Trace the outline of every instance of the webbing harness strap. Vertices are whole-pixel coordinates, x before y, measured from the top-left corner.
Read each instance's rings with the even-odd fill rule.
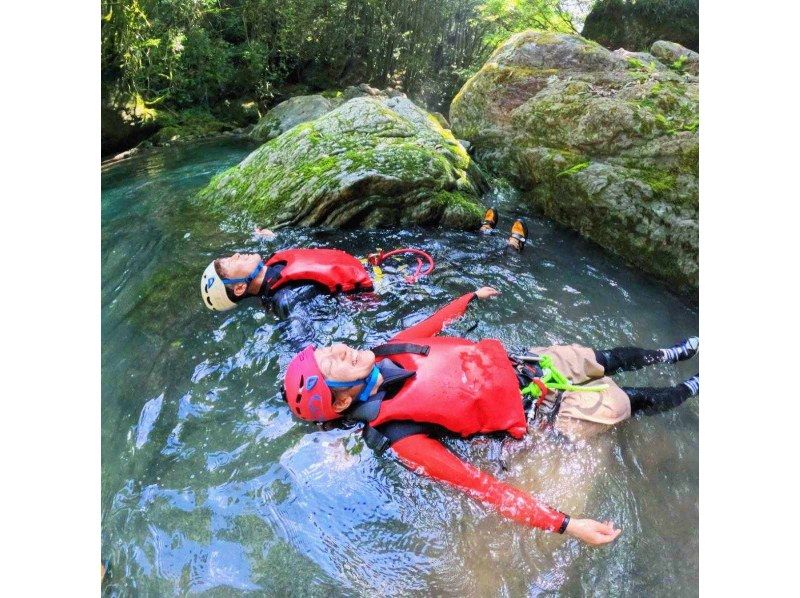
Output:
[[[547,355],[541,355],[538,361],[543,373],[541,377],[534,378],[532,382],[525,387],[521,389],[522,395],[537,399],[536,404],[540,405],[549,391],[561,390],[562,391],[595,392],[605,390],[610,386],[607,384],[602,384],[591,386],[580,386],[571,384],[568,378],[561,373],[554,365],[551,357]]]
[[[377,346],[371,349],[376,356],[385,356],[401,354],[416,354],[426,356],[428,355],[430,349],[430,345],[420,345],[412,343],[389,343]]]

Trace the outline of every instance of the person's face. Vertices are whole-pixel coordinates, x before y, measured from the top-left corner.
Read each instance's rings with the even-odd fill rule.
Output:
[[[259,254],[248,254],[237,253],[228,257],[218,259],[218,266],[224,278],[245,278],[254,270],[262,258]],[[246,283],[241,282],[233,284],[233,290],[236,295],[240,296],[246,291],[247,287]]]
[[[316,349],[314,353],[315,359],[324,377],[328,380],[346,382],[362,379],[367,377],[375,364],[375,354],[368,350],[359,350],[351,348],[344,344],[335,344],[329,347]]]

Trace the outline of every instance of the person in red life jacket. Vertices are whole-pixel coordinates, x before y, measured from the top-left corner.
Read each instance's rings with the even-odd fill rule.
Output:
[[[520,358],[510,356],[499,340],[487,339],[475,342],[459,337],[436,336],[446,323],[461,316],[474,298],[486,299],[500,293],[487,286],[456,299],[425,320],[393,336],[387,343],[369,350],[357,350],[340,343],[326,348],[305,347],[287,366],[282,393],[294,415],[312,423],[344,419],[363,423],[364,442],[379,453],[390,447],[403,463],[414,471],[455,486],[521,524],[553,532],[566,533],[594,546],[611,542],[621,533],[612,523],[573,518],[543,503],[530,495],[460,460],[437,439],[449,435],[467,437],[479,434],[503,433],[520,440],[528,431],[528,424],[558,428],[556,420],[579,421],[590,426],[611,425],[638,412],[651,413],[675,407],[699,391],[699,377],[670,388],[621,388],[605,375],[646,365],[687,359],[697,353],[698,341],[695,337],[668,349],[647,350],[629,347],[598,351],[576,345],[548,347]],[[538,356],[553,371],[566,372],[572,383],[552,382],[552,376],[531,365]],[[543,388],[536,402],[521,393],[521,387]],[[550,391],[546,384],[567,386],[564,390]],[[593,386],[587,388],[578,386],[589,381]]]
[[[265,307],[271,307],[279,317],[286,318],[295,305],[308,302],[319,294],[349,293],[373,290],[373,283],[363,264],[355,257],[339,249],[295,249],[278,250],[265,260],[261,255],[253,253],[239,253],[212,261],[206,268],[201,277],[201,296],[207,308],[217,311],[226,311],[234,308],[241,301],[249,297],[260,297]]]

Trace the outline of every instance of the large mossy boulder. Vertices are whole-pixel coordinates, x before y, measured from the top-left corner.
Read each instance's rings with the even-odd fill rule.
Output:
[[[578,35],[528,31],[515,35],[497,49],[480,71],[466,83],[451,104],[450,121],[455,135],[472,143],[477,160],[486,168],[508,178],[525,191],[544,214],[568,226],[647,271],[684,289],[698,287],[698,77],[681,72],[682,65],[667,66],[648,53],[612,52]]]
[[[610,49],[624,48],[633,51],[647,51],[655,41],[667,39],[678,43],[694,51],[699,51],[699,0],[598,0],[586,18],[582,33],[584,37],[591,39]]]
[[[317,119],[299,124],[261,146],[236,166],[217,175],[200,194],[200,199],[218,211],[229,214],[246,214],[266,225],[277,227],[290,225],[348,227],[353,226],[369,228],[402,224],[443,225],[456,228],[472,228],[479,224],[482,213],[479,197],[481,182],[480,173],[460,143],[429,114],[404,97],[379,98],[359,97],[348,101]]]

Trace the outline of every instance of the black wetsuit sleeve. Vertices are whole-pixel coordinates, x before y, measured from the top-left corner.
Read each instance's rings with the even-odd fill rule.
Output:
[[[268,304],[279,318],[285,319],[296,310],[298,306],[309,302],[321,293],[320,289],[314,285],[306,285],[291,287],[282,287],[270,296],[263,298],[264,302]]]

